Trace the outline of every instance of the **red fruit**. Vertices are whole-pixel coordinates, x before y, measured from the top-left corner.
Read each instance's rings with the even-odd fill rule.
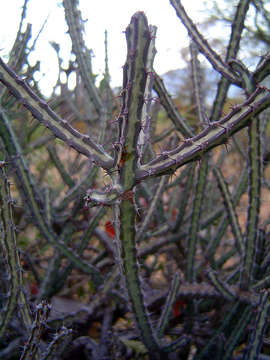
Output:
[[[113,223],[111,221],[107,221],[105,224],[105,230],[108,236],[112,238],[112,240],[115,236],[115,232]]]
[[[36,282],[34,282],[30,284],[30,291],[32,295],[37,295],[39,292],[39,290]]]
[[[177,317],[181,315],[181,309],[183,309],[184,308],[186,304],[185,301],[181,300],[177,301],[176,301],[173,308],[173,313],[174,317]]]
[[[173,208],[171,216],[171,220],[174,221],[175,221],[177,213],[177,209],[175,208]]]

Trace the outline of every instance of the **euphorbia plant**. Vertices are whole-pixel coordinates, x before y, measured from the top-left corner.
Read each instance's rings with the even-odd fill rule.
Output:
[[[108,329],[117,334],[112,318],[118,308],[126,315],[130,306],[143,344],[137,343],[141,353],[148,354],[153,359],[169,357],[188,358],[195,348],[195,358],[232,358],[239,344],[245,344],[244,358],[253,359],[260,353],[267,326],[269,303],[267,288],[269,284],[269,261],[266,229],[259,226],[263,160],[268,161],[269,153],[261,154],[261,142],[265,133],[261,125],[267,121],[260,116],[270,105],[270,91],[260,83],[268,76],[269,54],[260,61],[252,73],[236,58],[250,1],[240,1],[237,7],[225,61],[214,51],[202,36],[178,0],[170,1],[191,36],[191,66],[198,127],[191,127],[175,106],[163,82],[154,70],[156,26],[149,26],[144,12],[135,12],[125,32],[127,43],[127,58],[123,70],[123,86],[120,93],[121,104],[118,116],[113,120],[113,95],[108,83],[109,75],[105,73],[100,89],[95,84],[89,52],[84,43],[82,32],[83,25],[77,2],[64,0],[63,4],[76,62],[69,70],[75,69],[82,84],[88,116],[99,120],[94,123],[85,121],[88,134],[82,133],[59,115],[13,70],[17,68],[12,61],[8,65],[0,58],[0,81],[3,85],[0,132],[8,163],[12,162],[17,187],[31,217],[28,221],[37,227],[43,240],[55,250],[43,269],[32,268],[39,291],[35,295],[39,302],[33,319],[23,290],[21,272],[17,278],[15,267],[20,268],[14,226],[9,207],[4,206],[9,200],[6,174],[2,172],[2,245],[13,281],[6,305],[6,315],[1,318],[2,335],[7,328],[19,293],[22,317],[28,338],[21,358],[48,358],[60,351],[57,347],[65,337],[76,337],[64,327],[59,331],[46,350],[41,342],[45,322],[52,326],[48,319],[49,307],[46,302],[63,289],[74,268],[87,274],[95,290],[87,309],[88,316],[93,319],[104,304],[107,309],[101,317],[102,327],[100,346],[88,336],[84,341],[89,355],[99,360],[113,351],[115,359],[122,346],[107,337]],[[14,109],[14,103],[10,103],[10,96],[21,104],[66,147],[70,147],[88,159],[85,176],[76,183],[65,167],[53,144],[48,147],[50,159],[69,189],[63,198],[52,201],[47,191],[41,192],[31,172],[26,158],[27,146],[19,143],[10,114]],[[248,128],[248,149],[243,157],[242,175],[231,191],[222,175],[223,153],[215,161],[210,150],[226,143],[243,128]],[[201,95],[198,56],[200,51],[221,76],[214,103],[208,115]],[[155,141],[155,119],[153,103],[153,88],[173,127],[173,135],[166,131],[159,136],[164,150],[157,152]],[[222,112],[230,83],[244,90],[245,98],[222,117]],[[170,287],[156,296],[148,289],[161,268],[164,280],[169,275]],[[240,227],[240,214],[235,210],[242,195],[247,192],[248,201],[246,228]],[[72,95],[62,86],[62,97],[70,96],[69,101],[79,119],[83,118]],[[129,348],[134,348],[135,331],[129,338],[119,338]],[[219,248],[232,233],[228,251],[220,254]],[[98,171],[106,178],[106,187],[99,186]],[[94,236],[98,237],[99,245],[92,245]],[[234,261],[231,268],[225,266],[229,259]],[[90,250],[91,260],[84,259]],[[175,320],[179,320],[181,328],[177,328]],[[27,133],[30,138],[35,129]],[[114,219],[108,218],[111,210]],[[164,266],[164,256],[169,259]],[[94,137],[91,132],[100,132]],[[60,192],[55,184],[55,193]],[[153,313],[150,317],[148,307]]]

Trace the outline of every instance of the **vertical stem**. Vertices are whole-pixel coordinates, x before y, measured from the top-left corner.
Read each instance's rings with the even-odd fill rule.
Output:
[[[151,353],[155,353],[159,348],[157,341],[154,336],[144,303],[139,274],[139,270],[137,261],[136,240],[136,229],[135,227],[136,213],[133,187],[135,182],[135,171],[137,167],[139,155],[137,145],[141,127],[142,116],[144,101],[144,97],[147,80],[147,73],[146,69],[148,56],[153,56],[153,51],[149,53],[151,40],[151,36],[145,15],[141,11],[132,16],[131,22],[126,31],[126,35],[128,50],[127,60],[124,69],[123,94],[123,102],[120,117],[119,134],[120,152],[118,160],[119,176],[121,187],[124,191],[121,197],[119,208],[120,238],[122,249],[122,263],[126,286],[138,326],[141,332],[142,338],[145,345]]]
[[[244,24],[249,6],[250,0],[240,0],[238,4],[234,19],[232,26],[232,30],[230,39],[229,44],[227,49],[226,60],[227,62],[231,58],[235,58],[238,52],[240,44],[241,36],[242,32],[244,28]],[[212,112],[210,117],[212,121],[216,121],[221,115],[222,111],[226,98],[230,83],[228,79],[222,76],[218,85],[218,88],[213,107]]]
[[[248,129],[249,139],[249,173],[249,202],[247,224],[247,232],[246,236],[244,260],[243,269],[241,279],[241,288],[248,288],[253,278],[254,256],[255,258],[256,246],[258,231],[259,215],[261,199],[261,173],[262,165],[261,167],[260,130],[259,118],[255,117],[252,121]]]
[[[3,247],[7,255],[8,270],[10,275],[10,289],[4,316],[0,325],[0,339],[5,332],[11,317],[13,314],[17,305],[19,306],[25,328],[29,328],[32,322],[31,318],[31,314],[27,300],[23,291],[23,285],[22,270],[17,245],[15,227],[13,220],[12,205],[12,200],[10,194],[9,183],[3,167],[0,167],[0,189],[1,211],[1,231]]]
[[[193,204],[192,216],[190,228],[189,233],[189,237],[187,251],[186,277],[186,281],[193,282],[195,275],[194,267],[197,241],[198,237],[198,233],[200,222],[201,208],[204,195],[208,166],[208,155],[201,162],[200,167],[198,173],[196,188],[195,196]]]

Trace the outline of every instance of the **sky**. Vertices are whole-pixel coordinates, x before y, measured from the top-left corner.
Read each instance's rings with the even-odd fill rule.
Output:
[[[109,64],[112,87],[121,86],[122,80],[122,67],[125,61],[126,53],[126,44],[124,31],[128,24],[132,15],[137,11],[144,11],[150,24],[158,26],[156,41],[157,54],[154,65],[156,71],[160,74],[185,66],[181,59],[180,49],[188,45],[188,39],[186,30],[177,17],[175,11],[168,0],[90,0],[80,0],[80,9],[85,20],[85,41],[88,47],[93,49],[94,56],[92,60],[94,73],[102,75],[104,71],[104,30],[108,30],[108,42]],[[57,78],[57,57],[49,42],[53,41],[61,44],[61,55],[67,65],[70,58],[71,46],[64,17],[64,11],[60,1],[50,0],[45,1],[39,0],[29,0],[26,21],[32,24],[32,30],[33,38],[37,35],[44,21],[48,17],[47,23],[36,44],[36,50],[29,60],[34,64],[37,60],[41,60],[41,73],[37,76],[41,87],[48,96]],[[0,56],[5,56],[9,51],[15,38],[20,18],[23,0],[8,0],[2,8],[0,15]],[[206,14],[202,12],[203,4],[202,0],[181,0],[191,18],[196,22],[201,21]]]

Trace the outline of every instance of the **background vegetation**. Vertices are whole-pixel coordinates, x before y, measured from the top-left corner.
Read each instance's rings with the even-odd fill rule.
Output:
[[[35,46],[30,46],[31,24],[23,32],[27,4],[25,0],[17,35],[7,61],[0,60],[0,136],[1,140],[0,185],[1,213],[0,351],[0,359],[269,359],[269,287],[270,283],[269,248],[269,119],[270,93],[267,86],[270,63],[269,47],[269,2],[241,0],[234,6],[228,1],[223,9],[214,1],[211,14],[199,30],[186,13],[179,0],[169,1],[188,30],[191,40],[190,48],[182,51],[187,63],[186,80],[177,80],[178,72],[172,74],[174,81],[179,83],[179,95],[173,99],[154,69],[156,27],[148,24],[146,16],[141,12],[134,14],[126,30],[127,59],[123,69],[123,87],[118,91],[111,89],[107,55],[102,82],[98,84],[92,70],[91,51],[85,45],[83,34],[84,25],[77,1],[63,0],[63,7],[75,58],[66,69],[59,54],[61,44],[51,43],[58,57],[59,77],[50,99],[45,98],[34,75],[40,63],[30,66],[28,59]],[[207,42],[202,34],[217,21],[226,21],[230,26],[230,37],[225,45],[212,38]],[[71,75],[76,77],[76,88],[71,91],[63,80],[63,73],[67,80]],[[211,68],[202,61],[202,54],[207,60]]]

